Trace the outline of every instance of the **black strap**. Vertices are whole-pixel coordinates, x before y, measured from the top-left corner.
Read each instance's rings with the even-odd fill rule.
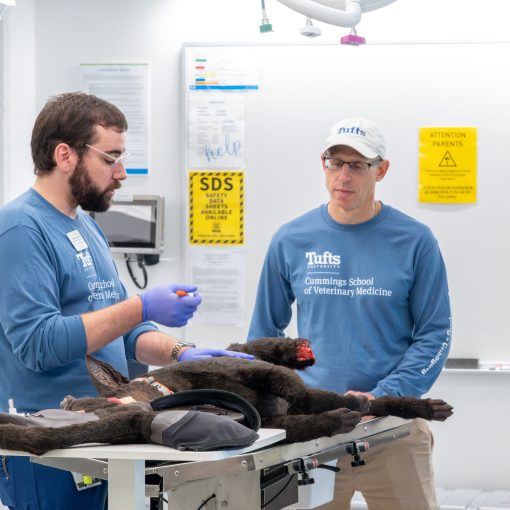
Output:
[[[200,405],[208,404],[233,410],[242,413],[245,418],[243,424],[253,430],[258,431],[261,425],[261,419],[257,410],[246,400],[238,395],[228,391],[211,389],[196,389],[183,391],[158,398],[150,402],[151,407],[156,411],[165,410],[181,406]]]

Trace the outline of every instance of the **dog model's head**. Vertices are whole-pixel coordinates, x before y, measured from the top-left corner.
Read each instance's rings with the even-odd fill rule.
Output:
[[[148,376],[135,379],[131,381],[125,377],[110,365],[87,354],[86,362],[89,373],[94,385],[98,391],[101,397],[121,399],[127,397],[131,397],[137,401],[143,401],[147,402],[166,394],[171,393],[170,389],[158,383],[152,378]]]
[[[315,357],[312,349],[308,340],[303,339],[299,346],[297,350],[297,361],[300,362],[303,367],[310,366],[315,363]]]

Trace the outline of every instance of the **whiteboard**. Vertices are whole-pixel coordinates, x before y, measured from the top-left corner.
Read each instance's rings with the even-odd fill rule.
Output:
[[[332,124],[344,117],[363,116],[376,121],[385,133],[390,170],[376,190],[376,197],[430,226],[438,240],[447,266],[453,315],[453,337],[451,357],[478,357],[482,361],[510,361],[510,343],[507,337],[506,318],[509,306],[510,272],[509,268],[510,208],[506,206],[510,187],[510,166],[504,150],[509,146],[510,99],[510,43],[450,44],[377,44],[354,47],[331,45],[245,45],[247,56],[260,58],[260,85],[258,91],[246,92],[245,244],[246,258],[246,324],[234,333],[240,341],[246,334],[255,297],[260,270],[270,238],[280,225],[327,201],[328,197],[319,158],[327,132]],[[475,126],[478,132],[478,196],[476,205],[435,205],[418,203],[418,129],[427,126]],[[191,47],[184,46],[184,60]]]

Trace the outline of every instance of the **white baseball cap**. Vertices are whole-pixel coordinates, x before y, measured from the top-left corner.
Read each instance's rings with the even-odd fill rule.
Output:
[[[368,159],[374,159],[378,157],[384,159],[385,155],[385,143],[384,138],[378,126],[373,122],[363,118],[362,117],[344,119],[338,122],[331,128],[325,145],[324,152],[335,146],[346,146],[355,150]]]

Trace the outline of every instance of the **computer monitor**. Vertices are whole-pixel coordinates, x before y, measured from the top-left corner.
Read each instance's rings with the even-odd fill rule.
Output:
[[[106,235],[111,252],[131,254],[160,254],[163,247],[163,232],[164,202],[163,197],[155,195],[135,195],[128,197],[121,197],[114,199],[110,208],[104,213],[94,212],[90,213]]]

